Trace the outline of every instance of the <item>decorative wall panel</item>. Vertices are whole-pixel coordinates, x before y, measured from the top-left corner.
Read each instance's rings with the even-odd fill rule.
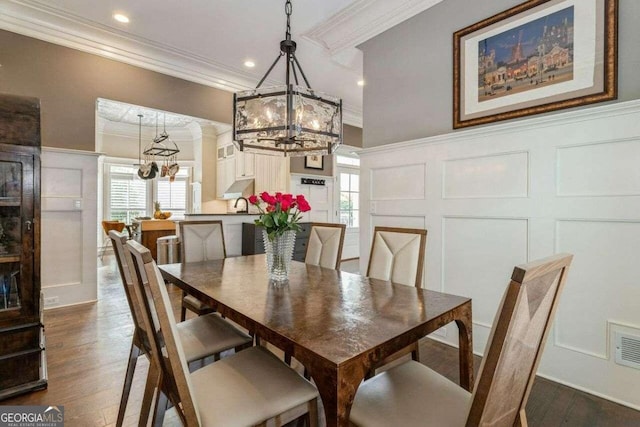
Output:
[[[394,167],[388,167],[376,168],[371,170],[371,200],[404,200],[425,199],[425,164],[403,165]]]
[[[443,198],[494,198],[517,197],[528,197],[528,152],[510,153],[471,158],[444,161],[443,172]]]

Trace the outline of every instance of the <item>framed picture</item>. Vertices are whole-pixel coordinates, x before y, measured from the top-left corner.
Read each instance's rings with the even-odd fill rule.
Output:
[[[454,36],[454,128],[465,127],[615,99],[617,95],[617,0],[529,0],[522,4],[456,32]]]
[[[310,156],[306,156],[305,159],[305,168],[310,169],[315,169],[322,170],[323,168],[323,161],[324,157],[320,155],[312,155]]]

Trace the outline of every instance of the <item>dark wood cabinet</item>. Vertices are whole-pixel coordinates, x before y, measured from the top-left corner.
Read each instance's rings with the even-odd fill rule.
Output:
[[[261,254],[265,253],[262,230],[262,228],[251,223],[242,223],[242,255],[248,255]],[[306,251],[308,241],[311,227],[311,223],[300,223],[301,230],[296,233],[293,258],[294,260],[304,262]]]
[[[40,108],[38,99],[0,95],[0,399],[28,391],[46,387],[43,345],[44,341],[42,319],[40,287]]]

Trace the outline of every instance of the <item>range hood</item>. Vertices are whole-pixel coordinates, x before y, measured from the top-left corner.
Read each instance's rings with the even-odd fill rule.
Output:
[[[231,186],[223,193],[223,199],[234,199],[239,197],[251,195],[253,193],[254,183],[254,179],[241,179],[233,182]]]

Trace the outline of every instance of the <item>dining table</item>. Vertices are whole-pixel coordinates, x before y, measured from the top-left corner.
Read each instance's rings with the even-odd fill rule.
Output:
[[[324,408],[327,426],[349,426],[349,413],[358,388],[372,368],[391,355],[451,322],[455,322],[458,328],[460,386],[471,392],[473,385],[472,307],[470,298],[368,278],[364,276],[292,261],[288,283],[276,284],[269,282],[264,254],[198,262],[159,265],[164,279],[216,309],[221,314],[298,360],[305,367],[318,389]]]

